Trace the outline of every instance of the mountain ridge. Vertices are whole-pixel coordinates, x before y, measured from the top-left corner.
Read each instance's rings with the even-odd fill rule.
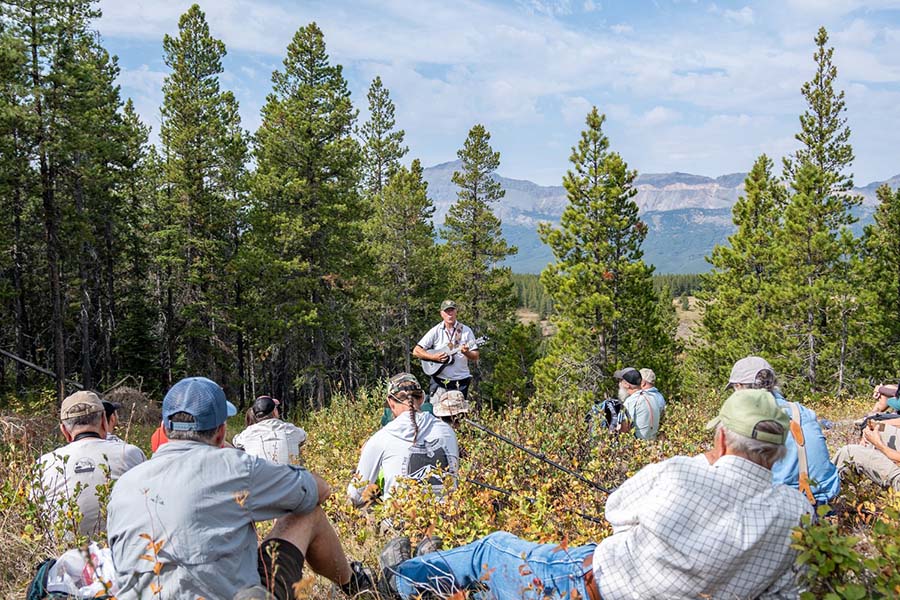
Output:
[[[648,225],[648,234],[643,247],[645,261],[655,266],[658,273],[683,273],[704,272],[710,268],[704,257],[710,254],[714,246],[725,242],[734,229],[731,219],[731,209],[744,190],[745,173],[733,173],[712,177],[680,172],[639,174],[635,181],[636,194],[635,198],[641,217]],[[537,232],[538,223],[546,221],[556,224],[567,204],[564,186],[544,186],[525,179],[508,178],[495,173],[494,177],[507,193],[494,208],[502,222],[503,232],[507,242],[519,248],[519,252],[504,263],[518,273],[539,273],[553,258],[550,249],[541,242]],[[450,206],[455,202],[457,188],[452,182],[452,173],[461,168],[461,160],[440,163],[424,169],[424,178],[428,182],[429,196],[435,204],[434,223],[440,227]],[[886,183],[893,188],[900,187],[900,173],[884,181],[873,182],[853,189],[851,193],[863,196],[863,205],[855,212],[860,221],[853,228],[858,234],[864,225],[870,223],[877,203],[876,189]]]

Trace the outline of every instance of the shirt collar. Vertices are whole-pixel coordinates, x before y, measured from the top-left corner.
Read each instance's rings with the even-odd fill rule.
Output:
[[[770,487],[772,479],[771,470],[742,457],[731,455],[723,455],[711,466],[715,468],[737,471],[742,473],[751,480]]]

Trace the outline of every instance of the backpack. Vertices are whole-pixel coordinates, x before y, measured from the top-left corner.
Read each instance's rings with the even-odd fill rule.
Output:
[[[597,435],[599,431],[604,429],[613,434],[626,433],[632,430],[632,423],[625,409],[624,405],[620,400],[613,398],[608,398],[599,403],[595,404],[592,408],[588,418],[591,424],[591,431],[592,435]]]
[[[68,595],[59,593],[51,593],[46,590],[50,570],[56,562],[56,558],[48,558],[37,565],[35,572],[35,576],[29,584],[26,591],[26,600],[65,599],[71,598]]]

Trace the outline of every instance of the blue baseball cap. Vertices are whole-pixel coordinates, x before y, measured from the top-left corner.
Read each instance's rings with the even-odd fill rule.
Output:
[[[205,431],[214,429],[224,423],[228,417],[235,415],[237,411],[236,407],[226,399],[224,392],[218,384],[206,377],[189,377],[179,381],[169,390],[163,400],[162,419],[165,428],[171,431]],[[194,422],[172,422],[169,417],[180,412],[184,412],[194,416]]]

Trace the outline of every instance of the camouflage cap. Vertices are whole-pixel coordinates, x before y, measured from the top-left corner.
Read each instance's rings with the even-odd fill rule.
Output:
[[[422,387],[414,375],[404,372],[395,375],[390,378],[388,382],[388,395],[394,395],[403,392],[415,392],[413,391],[423,392]]]
[[[456,309],[457,307],[455,301],[447,299],[442,302],[440,306],[440,311],[444,311],[450,308]]]

